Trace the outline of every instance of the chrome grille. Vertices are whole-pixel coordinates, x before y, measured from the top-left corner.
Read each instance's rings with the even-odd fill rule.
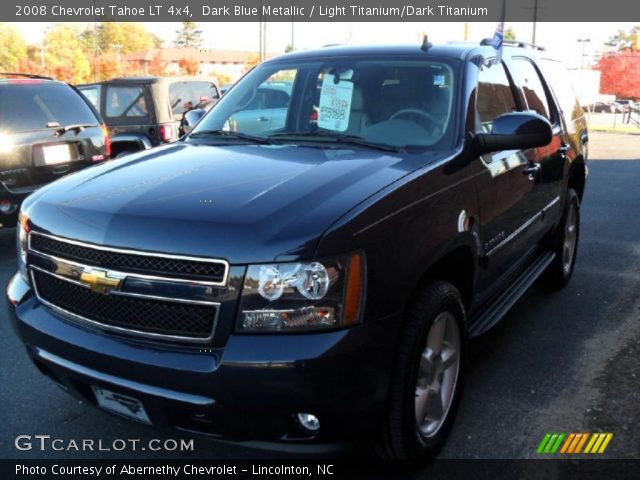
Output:
[[[105,295],[93,292],[87,288],[74,284],[42,271],[33,269],[32,276],[37,293],[41,300],[70,314],[105,326],[137,333],[177,337],[188,337],[192,339],[208,339],[211,335],[218,306],[175,302],[118,295]]]
[[[43,304],[69,319],[120,333],[175,341],[206,342],[213,340],[220,303],[215,301],[224,293],[229,269],[228,263],[222,260],[150,253],[93,245],[33,231],[29,233],[27,262],[36,295]]]
[[[160,276],[165,275],[178,279],[208,282],[214,285],[221,285],[225,283],[227,270],[227,263],[220,260],[196,259],[173,255],[136,252],[91,245],[55,237],[34,232],[30,237],[30,250],[43,254],[69,260],[91,266],[126,272]]]

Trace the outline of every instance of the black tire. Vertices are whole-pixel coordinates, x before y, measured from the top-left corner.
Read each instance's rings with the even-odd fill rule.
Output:
[[[579,241],[580,223],[580,202],[579,197],[575,190],[569,188],[567,192],[564,208],[562,215],[561,221],[551,241],[551,249],[556,255],[553,261],[547,268],[542,277],[542,283],[546,286],[552,288],[562,288],[568,283],[573,273],[576,261]],[[570,260],[567,257],[567,244],[570,227],[568,221],[574,224],[573,249]],[[574,216],[572,216],[572,208]]]
[[[451,427],[459,402],[462,385],[464,358],[464,346],[466,341],[465,322],[465,310],[459,293],[455,287],[444,281],[435,281],[429,283],[421,292],[410,310],[399,340],[398,351],[391,383],[386,415],[383,420],[381,438],[375,449],[376,456],[406,462],[423,462],[432,458],[442,446]],[[417,392],[420,362],[426,351],[427,338],[436,319],[443,319],[443,314],[448,318],[448,325],[456,324],[459,337],[458,359],[455,386],[448,391],[453,391],[452,399],[444,414],[440,424],[430,435],[425,436],[420,432],[416,412]],[[453,315],[454,322],[448,314]]]

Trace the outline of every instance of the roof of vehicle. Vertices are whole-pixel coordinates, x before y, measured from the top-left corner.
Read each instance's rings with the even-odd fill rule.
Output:
[[[37,81],[63,83],[51,77],[27,73],[7,72],[0,72],[0,82],[5,83],[19,83],[15,80],[21,81],[25,83],[32,83],[35,81]]]
[[[215,84],[214,78],[203,76],[129,76],[127,77],[117,77],[102,81],[76,85],[80,87],[107,84],[122,83],[162,83],[186,81],[207,81]]]
[[[479,43],[473,42],[454,42],[443,44],[427,44],[424,48],[421,43],[397,45],[332,45],[317,49],[293,52],[282,55],[266,62],[274,62],[288,60],[333,57],[338,56],[368,56],[387,55],[391,56],[400,55],[423,55],[427,54],[430,56],[463,59],[467,57],[471,52],[484,53],[488,56],[495,54],[495,50],[484,41]],[[516,50],[525,54],[534,50],[542,50],[541,48],[521,42],[505,42],[504,48],[506,52],[512,52]]]

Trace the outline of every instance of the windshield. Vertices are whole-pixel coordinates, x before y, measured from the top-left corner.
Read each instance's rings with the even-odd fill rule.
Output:
[[[277,142],[344,142],[393,147],[417,147],[423,149],[435,149],[450,141],[455,83],[453,64],[440,60],[376,56],[372,58],[337,57],[307,61],[282,61],[264,63],[252,71],[227,93],[193,131],[190,137],[197,138],[213,133],[224,139],[252,138]]]

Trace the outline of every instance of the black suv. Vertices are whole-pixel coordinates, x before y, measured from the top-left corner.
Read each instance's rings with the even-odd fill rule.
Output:
[[[461,388],[467,340],[491,328],[539,276],[553,286],[563,286],[573,274],[578,240],[580,203],[585,186],[588,139],[583,114],[559,66],[531,47],[505,47],[501,62],[489,45],[403,46],[399,47],[340,47],[288,54],[261,64],[232,88],[184,139],[128,160],[82,172],[38,192],[24,204],[19,232],[19,270],[8,287],[11,319],[38,369],[75,394],[100,407],[143,422],[236,439],[324,442],[366,436],[377,440],[380,455],[404,459],[429,458],[442,443],[452,422]],[[238,119],[263,86],[285,82],[293,87],[283,122],[259,132],[245,133]]]
[[[69,173],[107,159],[110,153],[106,130],[98,113],[74,87],[47,77],[26,74],[0,73],[0,226],[15,226],[19,208],[24,198],[38,188]]]
[[[185,76],[181,77],[132,77],[116,78],[98,83],[78,85],[78,89],[88,98],[101,114],[105,120],[112,138],[113,157],[121,157],[131,153],[174,141],[181,135],[180,128],[183,114],[193,109],[210,107],[219,97],[218,89],[210,78],[202,77]]]

